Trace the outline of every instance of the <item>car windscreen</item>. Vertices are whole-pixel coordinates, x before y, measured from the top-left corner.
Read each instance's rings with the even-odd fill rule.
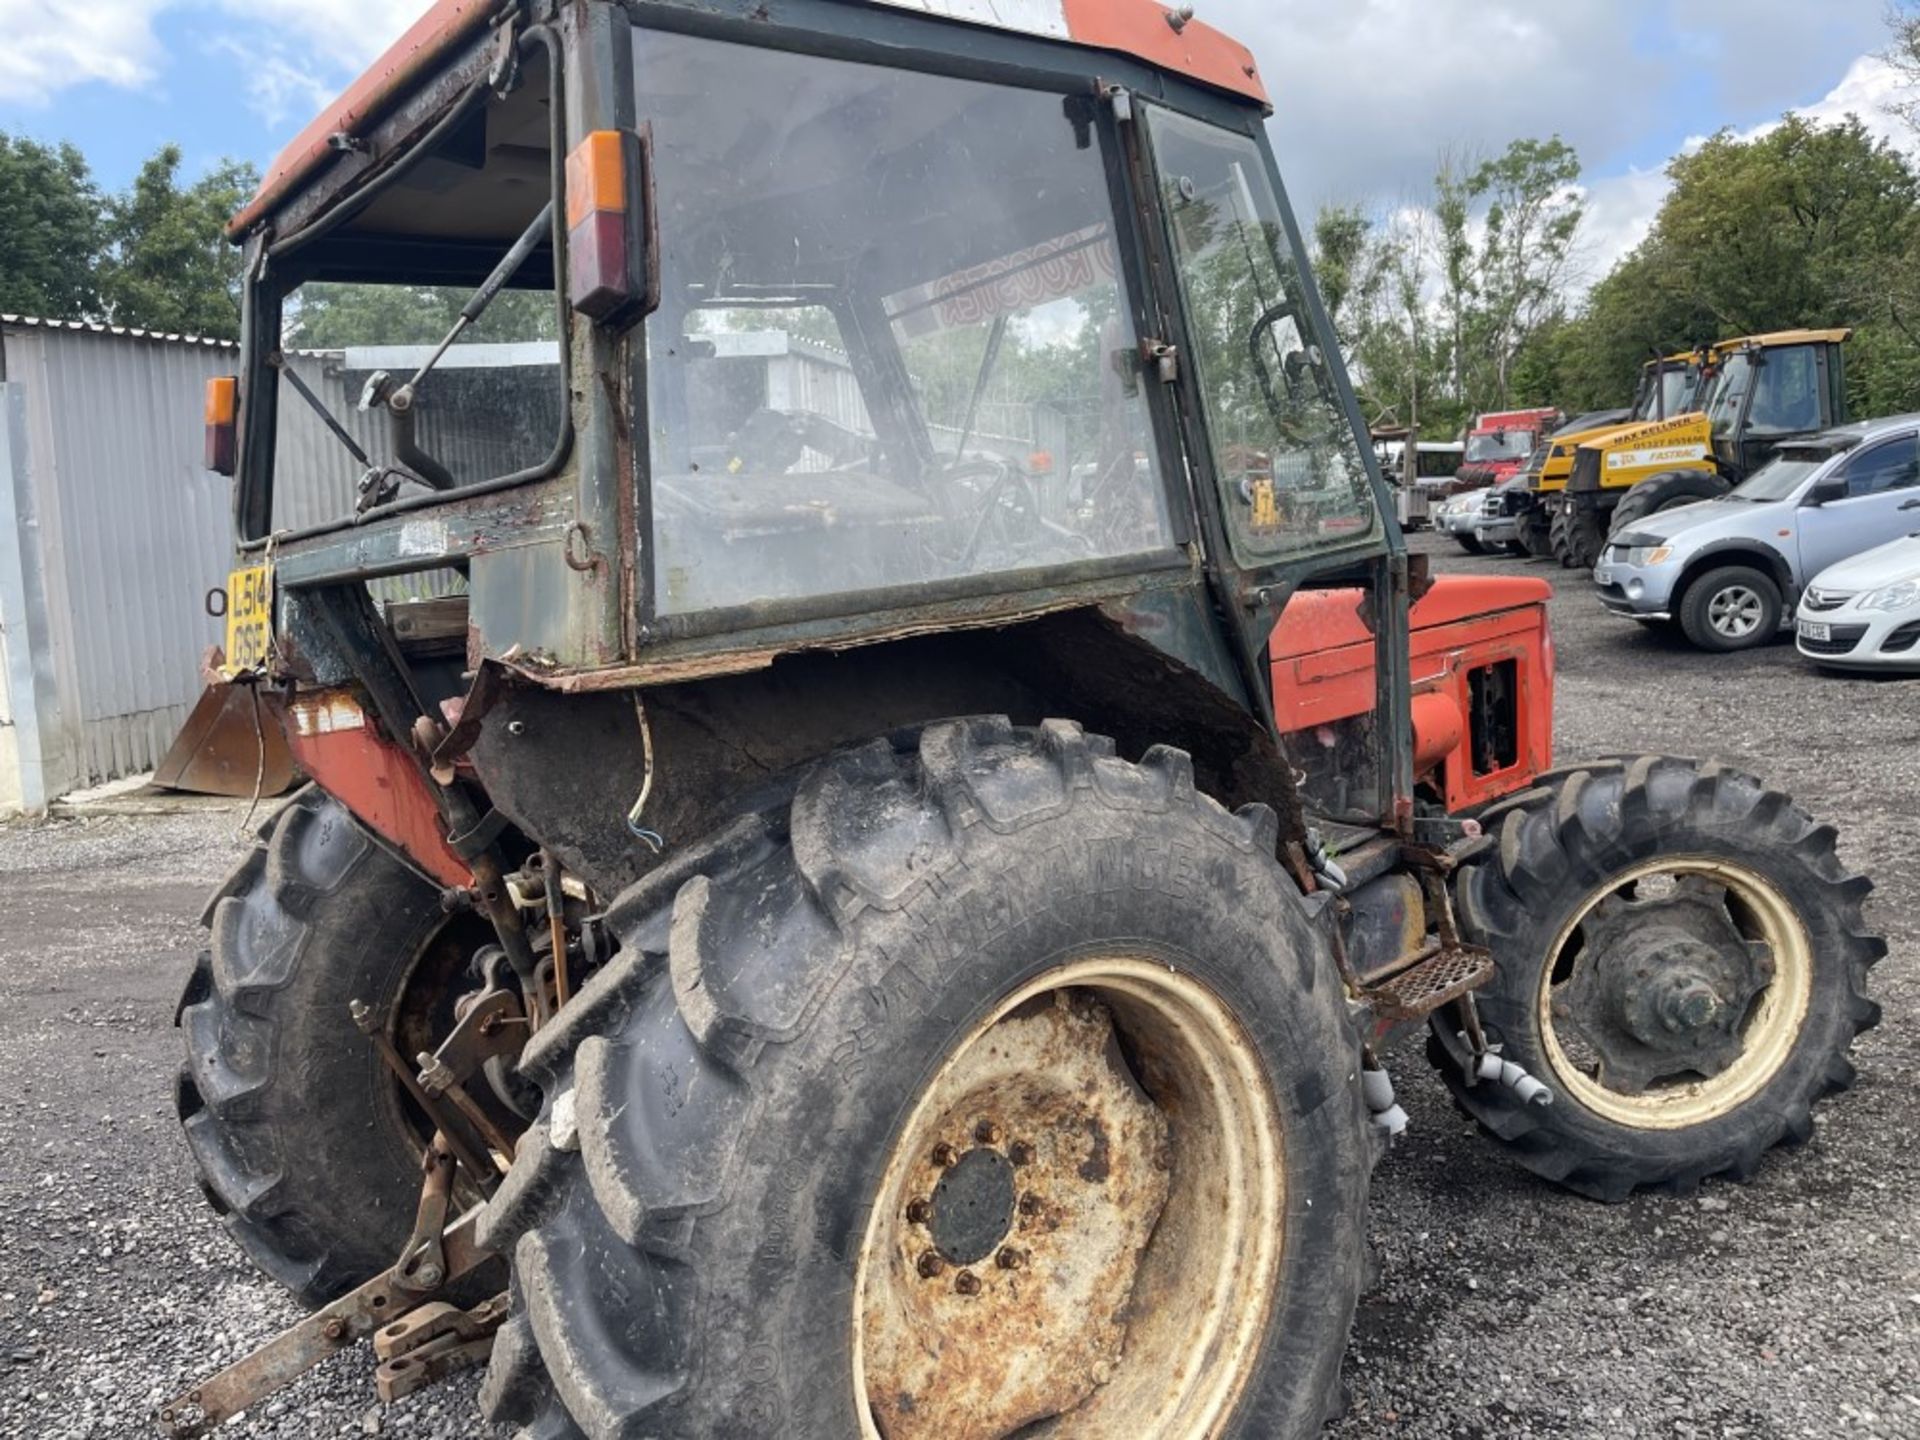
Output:
[[[1796,447],[1782,451],[1747,480],[1731,492],[1736,499],[1758,502],[1788,499],[1813,472],[1839,453],[1834,450],[1808,447]]]
[[[1525,458],[1531,451],[1535,442],[1534,432],[1527,430],[1509,430],[1472,435],[1468,440],[1465,458],[1468,462],[1481,462]]]

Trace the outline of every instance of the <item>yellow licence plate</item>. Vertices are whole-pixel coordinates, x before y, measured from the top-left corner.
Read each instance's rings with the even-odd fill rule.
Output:
[[[267,662],[271,645],[273,621],[273,592],[271,566],[259,566],[236,570],[230,574],[227,586],[227,628],[225,673],[234,676],[262,670]]]

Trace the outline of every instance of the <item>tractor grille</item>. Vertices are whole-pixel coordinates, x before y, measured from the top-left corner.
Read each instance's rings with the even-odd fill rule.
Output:
[[[1831,640],[1815,641],[1802,635],[1797,638],[1799,647],[1804,653],[1820,656],[1843,656],[1852,653],[1867,632],[1867,625],[1833,626]]]
[[[1920,642],[1920,621],[1914,621],[1897,628],[1882,642],[1880,649],[1882,654],[1897,654],[1912,651]]]
[[[1836,592],[1810,588],[1806,593],[1804,605],[1807,610],[1814,612],[1823,612],[1835,610],[1842,607],[1852,597],[1851,593]]]
[[[1598,451],[1582,447],[1576,455],[1568,485],[1569,493],[1598,492],[1601,487],[1601,458]]]

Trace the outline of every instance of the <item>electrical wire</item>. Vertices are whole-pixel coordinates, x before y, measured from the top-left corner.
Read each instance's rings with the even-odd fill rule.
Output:
[[[666,842],[663,836],[642,824],[643,815],[653,787],[655,771],[654,751],[649,722],[643,699],[637,691],[634,700],[642,740],[644,769],[642,789],[627,817],[627,826],[630,832],[648,846],[656,856],[663,852]]]

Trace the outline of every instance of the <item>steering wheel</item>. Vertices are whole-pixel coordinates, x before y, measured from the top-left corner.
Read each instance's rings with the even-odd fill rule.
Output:
[[[836,467],[852,464],[871,464],[874,441],[816,412],[762,407],[752,412],[730,439],[730,448],[740,470],[764,474],[785,474],[800,463],[809,448],[826,456]]]
[[[1015,558],[1038,542],[1041,526],[1041,506],[1030,478],[1014,464],[1001,458],[985,456],[954,461],[935,473],[933,487],[940,496],[938,503],[950,526],[967,525],[966,537],[957,552],[939,557],[959,574],[972,571],[989,544]]]

